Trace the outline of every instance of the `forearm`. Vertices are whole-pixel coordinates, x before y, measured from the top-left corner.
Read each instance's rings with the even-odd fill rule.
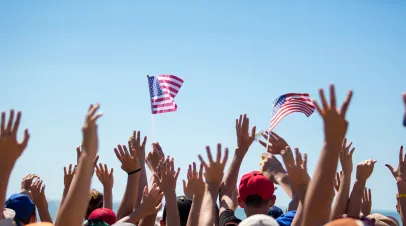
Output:
[[[275,175],[274,176],[274,177],[276,181],[282,188],[288,196],[292,199],[293,199],[293,195],[294,196],[290,181],[287,173],[285,172],[281,172]]]
[[[176,195],[175,191],[169,191],[165,193],[166,207],[167,216],[171,216],[166,218],[166,226],[179,226],[180,224],[180,218],[177,203]]]
[[[41,222],[46,222],[53,223],[51,216],[48,209],[48,206],[44,206],[46,205],[42,206],[37,206],[38,212]]]
[[[323,225],[329,221],[330,215],[331,204],[334,196],[334,190],[335,177],[338,161],[338,154],[340,150],[339,146],[328,147],[325,143],[322,151],[313,177],[309,184],[308,189],[305,200],[304,221],[304,225]]]
[[[120,219],[130,214],[134,210],[137,198],[138,189],[137,184],[139,180],[140,174],[138,173],[134,173],[136,174],[129,175],[127,179],[127,183],[125,191],[117,212],[117,219]]]
[[[353,189],[350,196],[348,203],[347,211],[347,215],[348,217],[359,218],[361,206],[361,200],[363,196],[364,189],[365,187],[366,181],[364,181],[356,180],[354,184]]]
[[[192,226],[199,225],[199,219],[201,207],[203,199],[203,196],[201,195],[195,195],[193,199],[193,200],[190,212],[188,217],[187,226]]]
[[[10,176],[13,166],[7,166],[7,164],[0,164],[0,179],[1,177],[0,184],[0,203],[5,203],[8,184]],[[0,219],[3,219],[3,211],[0,211]]]
[[[347,175],[344,174],[336,197],[331,216],[331,220],[337,219],[341,217],[342,215],[346,213],[349,195],[350,188],[351,182],[351,174]]]
[[[220,197],[220,200],[225,200],[220,203],[222,209],[231,209],[234,204],[232,200],[235,187],[237,183],[240,167],[242,163],[243,156],[241,157],[234,155],[233,159],[229,168],[225,176],[222,184],[220,188],[220,193],[222,197]]]
[[[88,198],[91,181],[91,178],[93,174],[93,164],[94,156],[84,156],[83,153],[78,167],[77,173],[73,180],[70,188],[67,194],[66,198],[60,208],[56,221],[55,226],[64,226],[81,225],[85,216],[87,205],[88,207]]]
[[[400,209],[400,213],[402,221],[402,225],[406,225],[406,218],[405,220],[406,214],[406,198],[398,198],[399,200]],[[398,190],[398,194],[401,195],[402,195],[406,194],[406,181],[402,181],[397,183]]]
[[[298,208],[295,215],[293,220],[291,226],[301,226],[303,221],[304,211],[303,205],[301,201],[298,206]]]
[[[218,193],[218,187],[216,186],[211,185],[207,184],[206,187],[205,192],[202,203],[203,209],[201,209],[201,217],[199,217],[199,226],[211,226],[215,223],[216,215],[217,215],[216,210],[216,200]]]
[[[139,176],[137,192],[136,197],[135,204],[135,208],[139,207],[140,204],[142,200],[144,187],[146,186],[148,187],[147,177],[146,172],[145,163],[141,163],[141,170]]]
[[[141,209],[143,208],[138,208],[134,210],[130,215],[123,218],[118,221],[121,222],[127,222],[132,224],[136,224],[142,219],[145,217],[146,217],[146,213]]]
[[[112,210],[113,208],[113,197],[112,188],[110,187],[105,187],[104,185],[103,194],[103,207],[106,208],[107,208]]]

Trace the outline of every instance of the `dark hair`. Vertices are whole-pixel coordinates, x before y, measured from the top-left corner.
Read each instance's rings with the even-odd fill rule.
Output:
[[[93,211],[99,208],[102,208],[103,206],[103,194],[98,191],[94,189],[91,189],[89,193],[89,203],[86,214],[85,218],[88,219],[88,218]]]
[[[184,196],[178,196],[177,199],[177,204],[179,213],[180,221],[181,226],[183,226],[187,224],[188,217],[189,215],[192,203],[192,200]],[[162,221],[165,222],[166,222],[166,218],[167,214],[166,209],[166,205],[165,205],[163,210]]]
[[[30,218],[28,219],[23,219],[25,220],[19,219],[15,219],[15,220],[17,224],[18,225],[22,225],[17,223],[19,221],[25,224],[25,225],[29,224],[32,217],[35,216],[36,216],[36,208],[34,208],[33,212]]]
[[[245,203],[248,207],[259,208],[266,206],[270,200],[263,200],[262,197],[261,197],[257,195],[250,195],[246,197]]]

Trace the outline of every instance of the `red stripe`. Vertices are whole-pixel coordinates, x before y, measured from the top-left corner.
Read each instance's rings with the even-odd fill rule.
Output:
[[[161,84],[162,89],[166,91],[170,94],[174,96],[176,96],[176,95],[178,92],[179,91],[171,87],[164,85]]]
[[[306,93],[302,94],[303,93],[290,93],[283,95],[286,97],[297,96],[301,96],[310,97],[310,95]]]
[[[315,109],[313,105],[310,105],[306,103],[300,102],[295,102],[288,104],[284,104],[279,110],[273,117],[271,120],[270,126],[270,130],[271,130],[285,117],[290,114],[294,112],[299,112],[304,114],[308,117],[313,113]]]
[[[182,84],[177,83],[170,80],[159,79],[159,81],[162,87],[162,85],[164,85],[168,84],[178,87],[180,89]]]
[[[167,109],[161,109],[155,110],[154,109],[153,114],[157,114],[169,112],[175,112],[177,109],[177,107],[173,107],[175,108]]]
[[[174,102],[169,102],[171,103],[159,104],[153,104],[153,108],[158,108],[163,107],[174,106]]]
[[[170,97],[162,97],[164,98],[152,99],[151,97],[151,101],[152,103],[157,102],[159,102],[171,100],[173,99]]]
[[[159,75],[158,77],[159,79],[159,76],[165,77],[177,80],[182,83],[184,82],[182,79],[176,76],[172,75],[168,75],[162,74],[163,75]]]

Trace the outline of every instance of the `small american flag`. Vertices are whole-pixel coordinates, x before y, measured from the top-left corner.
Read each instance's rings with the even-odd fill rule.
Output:
[[[269,131],[270,131],[285,117],[290,114],[295,112],[299,112],[303,113],[308,117],[314,112],[315,108],[310,98],[310,94],[290,93],[283,95],[278,98],[274,101],[273,106]]]
[[[152,114],[157,114],[169,112],[173,112],[177,110],[177,106],[174,101],[174,99],[177,94],[183,83],[182,79],[173,75],[160,75],[148,77],[149,86],[151,101],[151,106]]]

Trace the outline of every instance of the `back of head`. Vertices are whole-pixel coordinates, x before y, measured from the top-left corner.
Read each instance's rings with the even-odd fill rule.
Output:
[[[267,215],[261,214],[256,214],[258,215],[253,215],[247,218],[238,225],[240,226],[279,226],[278,222],[273,218]]]
[[[12,194],[5,204],[5,207],[11,209],[15,212],[15,216],[14,219],[18,221],[20,221],[25,224],[29,224],[32,218],[36,216],[35,211],[35,206],[34,204],[28,196],[24,194]]]
[[[280,208],[276,206],[272,206],[269,211],[268,215],[276,219],[277,218],[281,216],[282,214],[283,216],[283,212],[281,208],[280,210]]]
[[[244,175],[241,179],[239,186],[239,198],[238,196],[240,207],[245,208],[264,208],[264,211],[260,212],[263,214],[268,214],[269,209],[274,203],[275,198],[274,195],[274,189],[275,191],[274,183],[266,177],[261,173],[257,171],[253,171]]]
[[[398,226],[397,223],[388,217],[378,213],[373,213],[375,214],[368,215],[367,218],[370,219],[375,219],[375,225],[378,226]]]
[[[186,226],[189,214],[192,204],[192,200],[184,196],[178,196],[177,199],[177,203],[180,219],[181,226]],[[167,213],[166,212],[166,204],[163,211],[162,220],[164,222],[166,222]]]
[[[103,206],[103,194],[98,191],[94,189],[91,189],[89,193],[89,203],[85,218],[88,219],[88,218],[93,211],[99,208],[102,208]]]

